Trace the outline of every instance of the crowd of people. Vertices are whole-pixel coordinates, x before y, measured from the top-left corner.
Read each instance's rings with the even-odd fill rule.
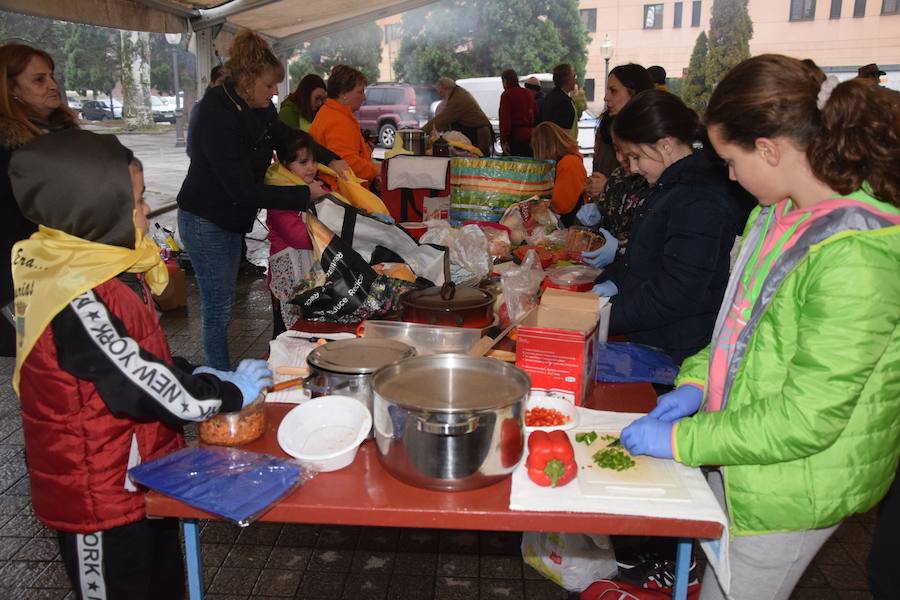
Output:
[[[511,69],[502,75],[500,139],[504,152],[557,163],[551,206],[564,223],[598,228],[606,243],[583,258],[603,271],[593,292],[612,301],[610,333],[661,349],[680,367],[675,389],[660,396],[656,408],[621,432],[626,450],[707,468],[710,485],[729,517],[731,578],[708,569],[699,598],[787,598],[811,560],[843,520],[884,500],[868,565],[873,596],[891,598],[897,583],[898,460],[900,456],[900,277],[900,105],[897,94],[873,84],[881,70],[871,64],[842,84],[803,60],[763,54],[738,64],[719,82],[702,117],[665,89],[665,71],[625,63],[609,72],[590,176],[576,142],[579,107],[575,70],[566,63],[553,68],[553,89],[542,98]],[[303,214],[330,189],[319,177],[320,165],[377,191],[380,172],[354,114],[365,100],[366,77],[352,66],[335,66],[327,80],[308,74],[276,113],[271,100],[285,71],[266,41],[250,30],[236,35],[228,57],[189,119],[190,166],[178,196],[178,227],[198,280],[206,366],[197,367],[171,355],[150,296],[166,286],[167,272],[147,231],[142,164],[116,137],[83,131],[61,98],[50,55],[17,42],[0,47],[0,127],[2,143],[5,251],[13,258],[3,273],[3,350],[16,358],[13,385],[20,398],[34,512],[58,533],[60,550],[75,590],[85,583],[78,550],[88,535],[103,539],[103,584],[110,597],[128,598],[137,589],[157,598],[183,598],[183,568],[175,521],[145,519],[142,495],[124,479],[127,468],[183,446],[181,426],[250,404],[273,379],[264,361],[244,360],[233,371],[227,335],[243,239],[260,208],[268,209],[273,265],[286,250],[298,251],[269,275],[274,307],[285,325],[300,317],[294,308],[275,300],[289,294],[293,268],[313,263]],[[493,142],[490,122],[467,91],[446,77],[436,84],[445,106],[425,130],[459,130],[489,156]],[[742,194],[752,194],[758,204],[747,217]]]

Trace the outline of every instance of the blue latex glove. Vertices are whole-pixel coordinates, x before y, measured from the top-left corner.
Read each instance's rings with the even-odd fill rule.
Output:
[[[237,386],[242,396],[242,408],[253,402],[265,388],[273,384],[273,375],[266,361],[255,359],[243,359],[235,371],[223,371],[204,366],[196,368],[193,372],[194,375],[204,373],[211,374],[223,381],[230,382]]]
[[[596,203],[590,202],[585,204],[577,211],[576,216],[579,222],[587,226],[599,225],[602,220],[602,214]]]
[[[673,458],[671,439],[673,424],[664,422],[647,415],[633,422],[622,430],[620,438],[622,446],[632,455],[647,455],[660,458]]]
[[[616,295],[618,291],[616,284],[613,282],[608,280],[594,286],[593,285],[592,292],[595,294],[602,297],[611,297]]]
[[[619,243],[617,238],[613,237],[607,230],[600,228],[599,232],[605,239],[605,244],[598,249],[593,251],[582,252],[582,258],[585,263],[594,268],[602,268],[612,263],[615,258]]]
[[[693,385],[683,385],[672,391],[662,395],[658,399],[657,407],[652,410],[648,416],[670,423],[676,422],[685,417],[695,414],[701,405],[703,397],[703,391]]]
[[[393,225],[397,224],[394,218],[387,214],[381,213],[371,213],[370,216],[375,219],[387,224]]]

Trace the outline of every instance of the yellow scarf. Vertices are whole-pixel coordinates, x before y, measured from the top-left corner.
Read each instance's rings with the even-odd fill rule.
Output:
[[[364,181],[351,173],[350,177],[344,178],[338,177],[335,171],[324,165],[318,163],[318,173],[333,177],[337,180],[338,192],[330,192],[336,197],[347,204],[371,213],[388,214],[388,210],[379,197],[359,184]],[[267,170],[265,184],[278,186],[307,185],[303,180],[279,162],[273,162]]]
[[[168,283],[168,271],[159,254],[159,247],[141,231],[136,230],[136,248],[132,249],[88,241],[45,226],[39,226],[39,230],[28,239],[15,244],[12,251],[12,272],[15,290],[15,313],[17,336],[17,352],[13,383],[14,391],[19,392],[20,369],[39,337],[57,314],[76,297],[124,272],[145,274],[145,279],[154,294],[160,295]]]

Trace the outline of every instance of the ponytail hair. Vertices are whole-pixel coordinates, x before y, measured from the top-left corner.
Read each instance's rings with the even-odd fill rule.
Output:
[[[621,141],[633,144],[645,144],[652,145],[662,138],[671,137],[689,146],[703,137],[697,113],[685,105],[679,97],[665,91],[651,89],[639,93],[632,98],[616,116],[612,126],[614,135]]]
[[[226,76],[226,81],[234,85],[246,86],[252,83],[267,72],[272,70],[280,82],[284,77],[284,67],[263,38],[249,29],[245,29],[236,35],[229,49],[229,58],[225,64]]]
[[[705,116],[707,126],[717,126],[725,140],[748,150],[753,148],[758,138],[787,137],[804,150],[814,176],[841,194],[849,194],[866,184],[866,191],[880,200],[900,207],[900,102],[896,93],[855,79],[839,83],[819,108],[817,104],[825,75],[796,59],[780,55],[766,54],[745,60],[729,71],[713,92]]]

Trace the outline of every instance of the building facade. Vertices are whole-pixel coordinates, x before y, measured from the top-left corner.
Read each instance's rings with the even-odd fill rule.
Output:
[[[894,89],[900,89],[900,0],[749,0],[749,11],[753,27],[753,36],[750,43],[751,54],[776,53],[814,60],[824,71],[834,73],[843,79],[855,76],[858,66],[876,62],[887,74],[882,83]],[[596,111],[602,109],[605,63],[601,46],[607,38],[612,45],[609,67],[630,62],[664,67],[670,77],[681,77],[688,64],[697,37],[701,31],[708,31],[713,0],[579,0],[581,15],[591,37],[586,68],[585,89],[591,108]],[[396,59],[402,35],[400,15],[378,21],[385,33],[382,51],[381,79],[394,80],[392,61]]]

